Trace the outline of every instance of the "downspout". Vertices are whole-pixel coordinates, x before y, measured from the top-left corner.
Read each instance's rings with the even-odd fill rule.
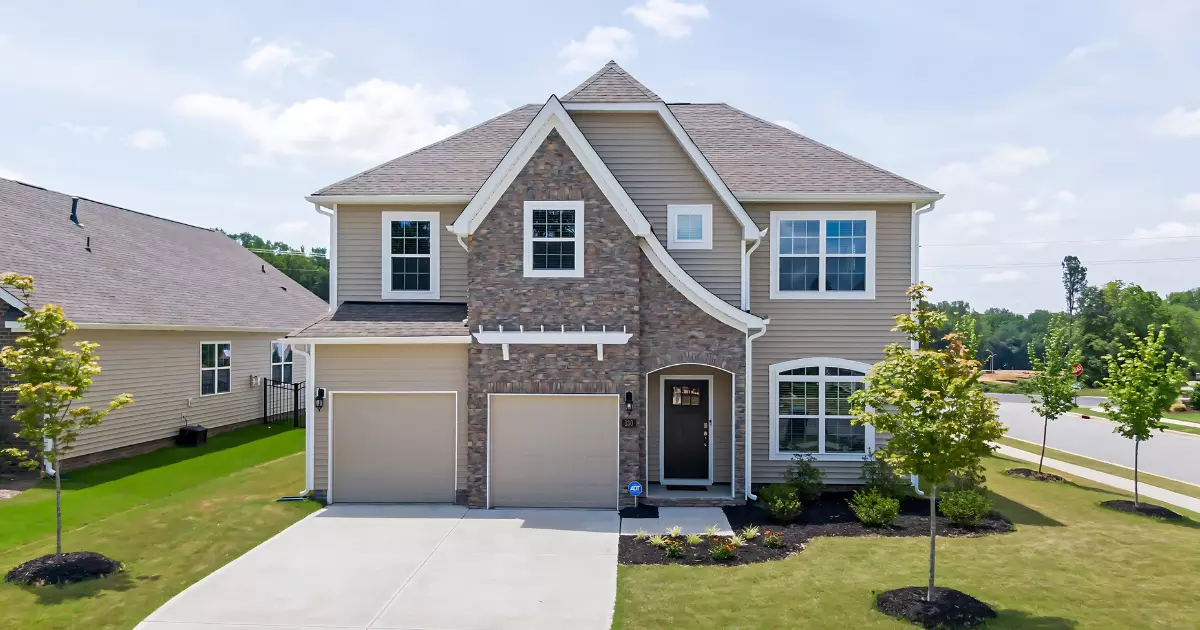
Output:
[[[764,335],[767,331],[766,326],[770,323],[770,319],[765,319],[761,330],[755,334],[747,336],[745,353],[746,367],[746,375],[744,385],[746,403],[745,418],[744,465],[744,489],[747,499],[756,501],[757,497],[751,492],[752,427],[753,407],[752,380],[753,366],[752,345],[753,341]]]
[[[447,225],[446,228],[449,232],[455,236],[457,241],[460,246],[465,251],[469,252],[468,246],[463,239],[466,234],[460,233],[455,230],[453,225]]]
[[[935,200],[920,208],[917,203],[912,203],[911,244],[911,283],[916,284],[921,281],[920,266],[920,216],[933,210],[936,204]],[[917,495],[925,496],[919,487],[919,476],[910,474],[910,482]],[[918,349],[917,343],[913,341],[910,348],[914,351]]]
[[[293,352],[305,357],[305,377],[306,381],[305,392],[306,399],[305,404],[305,489],[299,496],[306,497],[312,494],[315,483],[315,433],[316,429],[315,406],[315,345],[292,345]]]
[[[338,205],[334,204],[332,209],[327,209],[314,202],[314,208],[318,213],[329,217],[330,221],[329,244],[328,252],[330,264],[329,287],[329,310],[335,310],[338,304],[337,295],[337,217],[336,209]]]
[[[741,293],[742,297],[741,302],[743,311],[749,312],[750,308],[750,257],[761,244],[762,240],[766,235],[769,228],[763,230],[759,233],[758,238],[754,239],[752,245],[747,249],[746,245],[747,241],[743,240],[742,244],[743,248],[743,256],[741,272]]]

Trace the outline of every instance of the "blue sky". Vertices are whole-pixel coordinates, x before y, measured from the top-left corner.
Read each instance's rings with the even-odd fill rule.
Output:
[[[0,2],[0,175],[202,226],[252,232],[298,245],[325,245],[327,225],[302,198],[320,187],[524,103],[563,94],[611,57],[670,102],[727,102],[947,193],[922,229],[924,277],[937,289],[934,297],[1015,309],[1062,308],[1058,261],[1071,252],[1088,264],[1093,282],[1123,278],[1164,293],[1200,285],[1200,261],[1176,260],[1146,264],[1102,262],[1196,257],[1200,224],[1200,3],[1187,0],[1143,2],[748,2],[653,0],[593,3],[441,2],[74,2]],[[1031,241],[1098,241],[1104,242],[1010,244]]]

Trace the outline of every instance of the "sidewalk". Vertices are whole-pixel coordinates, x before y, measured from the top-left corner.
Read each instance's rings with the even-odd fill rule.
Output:
[[[1078,477],[1101,483],[1112,487],[1133,492],[1133,481],[1124,478],[1047,457],[1044,461],[1044,466]],[[1193,512],[1200,513],[1200,499],[1195,498],[1139,482],[1138,491],[1141,496],[1184,508]],[[998,445],[997,453],[1020,460],[1032,462],[1038,462],[1038,454],[1005,445]]]

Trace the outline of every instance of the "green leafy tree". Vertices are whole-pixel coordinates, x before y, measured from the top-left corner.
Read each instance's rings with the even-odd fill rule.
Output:
[[[875,454],[900,474],[917,474],[930,485],[930,557],[927,599],[932,599],[936,561],[936,501],[938,485],[946,483],[953,472],[978,469],[981,458],[994,451],[993,442],[1003,435],[1005,429],[997,419],[997,402],[985,395],[978,381],[980,364],[957,331],[947,334],[943,348],[934,348],[935,337],[947,318],[926,300],[930,287],[921,282],[907,292],[913,304],[912,313],[896,315],[896,329],[917,343],[918,350],[910,350],[910,344],[895,343],[885,347],[885,359],[874,366],[864,380],[864,388],[851,396],[853,423],[873,425],[877,431],[892,434],[893,438]]]
[[[1044,420],[1043,439],[1038,470],[1042,472],[1049,422],[1057,419],[1074,407],[1074,390],[1075,378],[1072,372],[1073,366],[1081,360],[1082,353],[1071,344],[1072,328],[1069,322],[1056,315],[1051,320],[1043,344],[1043,356],[1039,359],[1033,345],[1029,345],[1029,359],[1033,369],[1032,377],[1024,382],[1025,391],[1038,397],[1032,409]]]
[[[1114,432],[1135,441],[1134,500],[1135,509],[1139,504],[1138,481],[1138,460],[1140,443],[1151,438],[1156,430],[1163,431],[1162,414],[1180,395],[1183,385],[1187,383],[1186,363],[1175,353],[1168,355],[1167,344],[1168,326],[1157,328],[1150,326],[1144,338],[1129,332],[1129,344],[1113,355],[1104,356],[1109,373],[1104,382],[1109,397],[1099,407],[1118,425]]]
[[[1062,279],[1065,291],[1067,310],[1068,317],[1073,317],[1080,300],[1082,290],[1087,284],[1087,268],[1082,265],[1078,258],[1072,255],[1067,255],[1062,262]]]
[[[0,366],[11,371],[14,384],[4,388],[17,394],[18,411],[13,417],[22,426],[18,435],[30,444],[30,449],[8,448],[4,453],[18,459],[28,468],[35,468],[43,461],[49,463],[54,472],[56,507],[56,555],[62,555],[62,526],[61,461],[72,448],[81,431],[100,424],[108,413],[133,402],[130,394],[120,394],[100,410],[77,404],[91,386],[93,376],[100,373],[96,342],[76,341],[73,351],[61,347],[63,337],[76,328],[59,305],[48,304],[39,308],[27,307],[19,320],[26,332],[15,340],[15,346],[0,349]],[[0,277],[0,284],[15,288],[28,302],[34,290],[33,278],[11,273]]]
[[[310,252],[306,252],[303,246],[297,249],[281,241],[271,241],[247,232],[227,235],[322,299],[329,301],[329,284],[330,264],[326,248],[312,247]]]

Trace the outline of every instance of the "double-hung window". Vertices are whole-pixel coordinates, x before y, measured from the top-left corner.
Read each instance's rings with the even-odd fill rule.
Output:
[[[524,206],[524,277],[584,277],[584,254],[583,243],[584,221],[584,201],[525,201]]]
[[[859,459],[874,450],[874,428],[868,425],[856,425],[852,423],[850,396],[863,387],[862,381],[869,366],[839,359],[820,358],[792,361],[770,366],[772,408],[771,445],[771,459],[789,459],[799,454],[812,454],[821,459]]]
[[[875,291],[875,211],[844,211],[822,212],[798,211],[777,211],[771,213],[772,226],[771,279],[770,294],[772,299],[873,299]]]
[[[271,359],[272,369],[272,374],[271,379],[278,382],[291,383],[293,376],[293,352],[290,344],[277,342],[273,342]]]
[[[667,205],[667,212],[667,244],[669,249],[712,249],[712,207],[710,203],[703,205]]]
[[[440,298],[440,215],[436,212],[385,211],[382,215],[382,298],[411,300],[436,299]]]
[[[202,342],[201,347],[201,396],[229,393],[231,385],[231,342]]]

